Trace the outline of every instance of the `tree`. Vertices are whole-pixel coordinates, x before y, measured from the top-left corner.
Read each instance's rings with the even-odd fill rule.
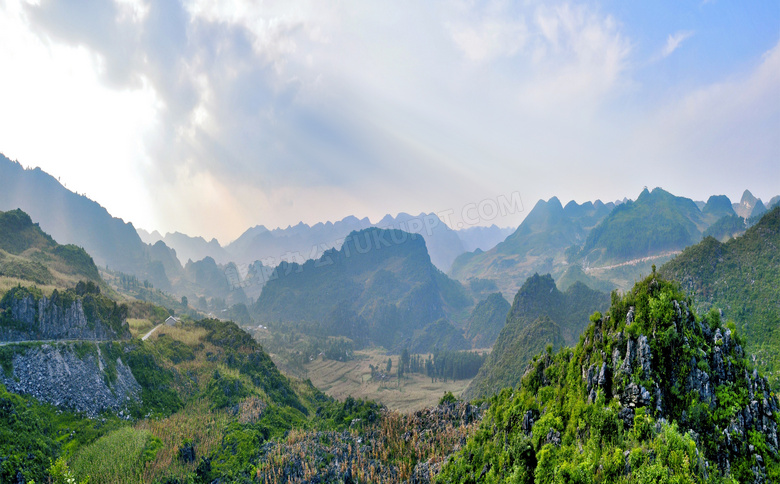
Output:
[[[186,296],[182,296],[181,300],[181,304],[186,308],[188,307],[188,299]]]
[[[392,367],[392,362],[391,358],[388,358],[387,364],[386,367],[386,373],[389,375],[391,371]]]
[[[410,356],[408,350],[404,347],[400,360],[400,365],[402,369],[402,371],[408,371],[410,366]]]

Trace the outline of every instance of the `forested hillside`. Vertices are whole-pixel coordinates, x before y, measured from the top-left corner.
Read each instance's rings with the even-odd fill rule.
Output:
[[[504,388],[517,385],[529,360],[548,345],[556,350],[565,344],[573,344],[586,327],[588,315],[598,310],[603,310],[608,306],[609,298],[607,294],[592,290],[577,281],[564,292],[558,290],[550,274],[542,276],[536,274],[528,279],[516,295],[505,324],[498,337],[488,358],[473,381],[464,393],[464,398],[473,398],[490,395]]]
[[[284,263],[277,267],[252,310],[256,319],[271,326],[293,323],[307,323],[313,333],[335,336],[346,336],[360,345],[373,343],[389,349],[399,347],[427,325],[467,308],[472,302],[461,285],[450,279],[433,266],[428,255],[425,242],[420,236],[400,231],[371,228],[350,234],[340,250],[329,250],[319,260],[309,260],[304,265]]]
[[[69,285],[83,279],[95,283],[101,282],[98,270],[92,259],[82,248],[72,245],[60,245],[50,236],[42,231],[38,225],[34,223],[27,213],[19,209],[0,213],[0,275],[13,280],[28,281],[43,285]]]
[[[742,235],[723,243],[709,237],[698,244],[688,248],[660,269],[661,274],[679,281],[684,289],[692,295],[699,311],[703,312],[713,309],[722,311],[724,318],[734,321],[746,340],[746,350],[757,355],[757,364],[767,375],[775,389],[780,382],[780,207],[775,207]]]
[[[700,318],[691,309],[691,300],[674,284],[653,273],[623,297],[613,296],[612,305],[606,313],[593,313],[590,324],[576,346],[542,353],[529,366],[519,387],[506,389],[491,399],[490,409],[476,432],[444,468],[436,482],[485,482],[670,483],[729,482],[752,483],[777,482],[780,477],[780,460],[778,456],[778,403],[765,378],[761,377],[746,356],[741,335],[722,324],[716,313]]]

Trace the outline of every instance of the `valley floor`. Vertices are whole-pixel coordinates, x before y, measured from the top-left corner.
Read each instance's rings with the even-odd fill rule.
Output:
[[[437,380],[433,382],[425,375],[413,373],[404,375],[400,383],[395,376],[395,366],[391,371],[393,377],[384,382],[372,380],[369,364],[384,369],[388,358],[382,349],[369,349],[355,352],[356,359],[346,362],[318,359],[306,365],[307,377],[311,379],[313,385],[325,393],[339,400],[343,400],[348,397],[368,399],[380,402],[392,410],[403,412],[411,412],[436,405],[445,392],[451,392],[458,397],[472,380]],[[398,355],[390,356],[393,361],[393,365],[397,365]]]

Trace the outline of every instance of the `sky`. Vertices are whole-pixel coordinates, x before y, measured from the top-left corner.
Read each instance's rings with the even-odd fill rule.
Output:
[[[780,193],[780,1],[601,1],[597,2],[517,1],[335,1],[115,0],[34,1],[0,0],[0,153],[31,167],[40,166],[70,189],[97,201],[113,214],[147,230],[178,231],[229,242],[253,225],[273,227],[340,219],[351,214],[377,221],[386,213],[454,213],[454,225],[467,208],[519,196],[525,209],[469,222],[516,227],[537,200],[557,196],[562,202],[636,198],[645,185],[698,200],[722,193],[737,202],[746,188],[765,201]]]

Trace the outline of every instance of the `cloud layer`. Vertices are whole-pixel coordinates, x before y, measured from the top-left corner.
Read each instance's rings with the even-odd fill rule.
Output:
[[[660,184],[690,197],[749,188],[761,194],[767,177],[779,179],[780,86],[777,45],[706,84],[685,85],[685,72],[673,90],[646,84],[641,65],[666,63],[699,38],[691,29],[673,28],[658,40],[643,38],[613,14],[587,4],[540,2],[294,2],[140,1],[44,1],[20,8],[16,18],[44,45],[86,52],[104,89],[118,94],[141,93],[148,106],[138,153],[123,164],[140,177],[149,201],[139,225],[230,239],[258,222],[272,226],[339,218],[349,214],[377,216],[387,212],[439,211],[518,190],[529,201],[553,195],[582,199],[636,195],[643,185]],[[746,159],[754,173],[727,177],[735,163]],[[700,176],[704,187],[697,191],[675,181]],[[661,58],[641,59],[651,41]]]

